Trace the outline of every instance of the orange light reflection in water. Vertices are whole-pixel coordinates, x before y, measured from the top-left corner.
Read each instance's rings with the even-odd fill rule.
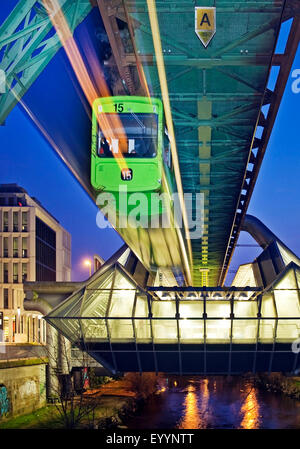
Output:
[[[181,421],[178,426],[178,428],[183,429],[200,429],[205,427],[205,422],[203,419],[207,410],[208,403],[209,399],[208,379],[204,379],[201,384],[200,395],[197,391],[194,385],[190,384],[188,387],[188,392],[185,399],[185,408],[183,417]],[[199,404],[197,400],[201,396],[201,403]]]
[[[249,390],[248,394],[241,409],[241,413],[243,414],[243,418],[241,422],[240,427],[244,429],[255,429],[259,428],[260,421],[259,410],[260,410],[259,403],[257,397],[257,391],[254,389]]]

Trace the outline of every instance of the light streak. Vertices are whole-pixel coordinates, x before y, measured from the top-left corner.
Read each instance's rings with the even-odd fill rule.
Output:
[[[153,41],[157,64],[158,73],[159,77],[166,121],[170,140],[172,157],[173,159],[174,171],[177,187],[182,214],[184,224],[187,243],[190,262],[192,265],[192,255],[191,242],[189,236],[189,231],[188,220],[184,201],[183,190],[180,171],[176,143],[169,97],[168,88],[165,69],[162,50],[159,27],[156,9],[155,0],[147,0],[149,18],[151,27]]]
[[[98,89],[95,89],[94,85],[90,77],[86,67],[68,24],[59,4],[58,0],[42,0],[51,21],[63,46],[72,67],[79,83],[89,103],[92,108],[94,102],[100,95],[110,97],[110,92],[103,76],[100,69],[96,70],[95,67],[96,64],[90,61],[97,76],[97,85]],[[122,129],[122,125],[119,117],[114,114],[112,117],[107,114],[101,114],[101,124],[100,122],[98,112],[97,117],[99,125],[106,139],[110,140],[110,139],[114,138],[114,128]],[[123,156],[123,146],[125,142],[121,140],[120,149],[117,153],[113,153],[114,157],[115,157],[120,169],[127,168],[126,162]],[[125,131],[124,132],[124,136],[126,136]]]

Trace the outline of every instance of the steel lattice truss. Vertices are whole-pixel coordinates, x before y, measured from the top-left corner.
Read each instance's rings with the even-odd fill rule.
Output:
[[[197,6],[216,6],[217,22],[217,31],[207,49],[202,46],[194,31],[194,2],[189,0],[177,2],[170,0],[156,0],[156,6],[178,152],[183,187],[185,192],[203,192],[205,196],[205,229],[203,238],[192,241],[194,271],[193,275],[194,285],[218,285],[224,282],[243,218],[246,212],[294,58],[300,37],[299,1],[265,1],[259,2],[218,0],[214,2],[197,2]],[[147,0],[102,1],[102,11],[105,5],[111,22],[118,20],[126,22],[133,44],[129,45],[123,38],[124,52],[118,54],[118,67],[122,65],[133,72],[142,63],[151,95],[157,96],[161,94],[147,4]],[[279,55],[274,52],[281,25],[290,18],[292,22],[284,53]],[[268,77],[273,66],[280,67],[274,91],[267,89]],[[113,49],[117,35],[107,27],[107,32]],[[261,131],[259,136],[255,133],[259,126]]]
[[[6,86],[5,93],[0,94],[0,124],[3,124],[9,113],[18,102],[61,47],[61,43],[44,6],[43,1],[29,0],[24,1],[20,1],[5,21],[0,28],[0,68],[5,72]],[[81,21],[85,18],[92,8],[92,6],[89,0],[60,0],[61,8],[72,32]]]

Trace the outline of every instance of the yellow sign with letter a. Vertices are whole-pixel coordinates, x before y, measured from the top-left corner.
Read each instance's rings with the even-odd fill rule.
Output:
[[[213,37],[216,31],[216,7],[195,7],[195,31],[197,35],[201,41],[206,48]]]

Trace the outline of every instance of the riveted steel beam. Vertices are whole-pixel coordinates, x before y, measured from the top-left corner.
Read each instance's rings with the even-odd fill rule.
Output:
[[[224,260],[219,280],[220,285],[224,283],[235,245],[236,245],[240,231],[241,224],[247,210],[252,194],[254,187],[263,159],[276,117],[289,75],[300,40],[300,17],[296,15],[293,19],[284,53],[285,59],[285,63],[280,66],[280,70],[278,74],[274,91],[276,94],[271,102],[267,117],[267,121],[262,134],[261,141],[250,178],[248,183],[246,183],[247,170],[244,176],[244,181],[242,184],[242,189],[245,189],[247,193],[240,214],[235,214],[229,240]],[[234,239],[232,239],[234,227],[235,228]],[[250,148],[249,161],[251,157],[251,150]],[[240,196],[237,204],[240,205]]]

